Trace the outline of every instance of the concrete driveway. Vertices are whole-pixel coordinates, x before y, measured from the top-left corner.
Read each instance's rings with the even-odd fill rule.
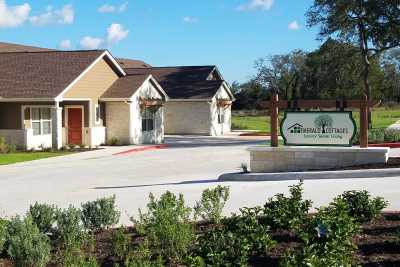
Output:
[[[216,179],[222,173],[237,171],[241,163],[248,161],[247,146],[266,142],[258,138],[230,136],[224,138],[171,136],[167,138],[168,148],[118,155],[113,154],[133,148],[129,147],[113,148],[6,166],[0,166],[0,216],[11,216],[17,214],[23,214],[34,201],[56,204],[61,207],[66,207],[70,204],[79,206],[82,202],[116,194],[118,207],[122,212],[122,223],[127,224],[130,216],[136,216],[139,208],[145,208],[150,191],[157,195],[169,190],[177,193],[182,192],[190,205],[194,204],[205,188],[223,184],[231,187],[231,197],[225,212],[237,212],[239,207],[262,205],[267,198],[277,193],[289,191],[287,187],[298,181],[242,182],[233,182],[219,183]],[[355,189],[365,189],[374,194],[383,196],[391,202],[390,210],[400,210],[400,178],[378,178],[372,179],[310,180],[305,181],[305,196],[313,200],[316,207],[329,203],[334,196],[346,190]]]

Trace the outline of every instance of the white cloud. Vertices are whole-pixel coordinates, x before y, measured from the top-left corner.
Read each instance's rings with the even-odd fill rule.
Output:
[[[294,22],[289,23],[288,28],[291,30],[296,30],[300,29],[300,26],[298,22],[296,21],[292,21]]]
[[[105,4],[99,8],[98,7],[98,12],[103,13],[121,13],[127,10],[128,2],[126,2],[118,6],[113,5]]]
[[[272,7],[274,3],[274,0],[248,0],[248,2],[237,7],[237,9],[241,11],[254,10],[270,10]]]
[[[63,50],[67,50],[72,48],[72,44],[71,40],[67,40],[69,39],[65,40],[62,40],[59,45],[59,48]]]
[[[186,23],[191,24],[196,23],[198,22],[198,18],[194,17],[187,16],[183,18],[183,21]]]
[[[98,49],[103,45],[104,41],[104,40],[100,38],[96,38],[88,36],[84,37],[83,37],[80,42],[80,46],[84,49],[88,49],[92,50],[94,49]]]
[[[29,18],[29,14],[31,10],[30,4],[26,3],[25,3],[21,5],[11,6],[7,6],[7,4],[5,0],[0,0],[0,28],[7,28],[16,27],[21,25]]]
[[[120,24],[112,23],[107,30],[107,41],[109,45],[115,44],[122,40],[126,38],[129,32],[128,30],[124,29],[124,27]]]
[[[75,12],[72,6],[73,5],[66,5],[59,9],[53,9],[53,7],[52,6],[48,6],[45,13],[35,16],[30,17],[30,22],[34,25],[41,26],[49,24],[72,24],[74,21]]]

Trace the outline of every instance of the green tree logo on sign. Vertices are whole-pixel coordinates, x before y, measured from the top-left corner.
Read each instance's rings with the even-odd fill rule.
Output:
[[[328,127],[332,127],[333,123],[333,120],[331,116],[327,115],[320,115],[322,116],[318,116],[315,120],[314,123],[316,127],[320,127],[322,129],[322,133],[326,133],[326,128]]]

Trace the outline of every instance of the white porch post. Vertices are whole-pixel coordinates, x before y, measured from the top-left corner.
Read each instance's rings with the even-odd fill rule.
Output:
[[[60,149],[62,146],[62,108],[59,107],[59,103],[57,101],[55,105],[51,110],[52,128],[52,145],[53,149]]]

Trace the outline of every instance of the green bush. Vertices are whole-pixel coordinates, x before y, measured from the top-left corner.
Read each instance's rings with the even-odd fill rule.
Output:
[[[57,208],[54,206],[46,204],[40,204],[36,202],[34,205],[31,205],[27,214],[27,215],[32,216],[31,217],[33,221],[42,233],[46,234],[50,234],[51,233],[56,220],[56,218]]]
[[[112,146],[117,146],[121,144],[120,140],[117,138],[114,137],[112,138],[111,139],[107,141],[107,145]]]
[[[7,227],[7,253],[14,262],[17,267],[39,267],[46,266],[50,258],[50,246],[48,237],[44,234],[40,232],[38,228],[34,223],[31,217],[29,216],[23,219],[16,217],[11,220]]]
[[[361,223],[368,222],[375,218],[381,214],[382,210],[388,206],[388,202],[383,199],[384,198],[378,197],[372,198],[368,191],[358,191],[352,190],[354,191],[347,191],[337,197],[334,201],[343,200],[347,205],[349,214],[358,222]]]
[[[71,206],[67,209],[59,210],[56,215],[56,224],[57,226],[55,231],[57,240],[60,247],[66,250],[71,249],[69,250],[76,249],[80,249],[84,243],[87,236],[83,225],[81,221],[81,211]]]
[[[234,215],[230,218],[222,219],[223,224],[222,227],[218,227],[206,233],[198,238],[199,249],[194,252],[194,256],[201,257],[207,266],[247,266],[250,255],[264,255],[269,249],[273,247],[275,243],[270,237],[268,233],[268,228],[259,222],[258,218],[261,212],[261,208],[243,208],[240,215]]]
[[[203,190],[201,201],[197,202],[194,208],[196,217],[198,216],[205,220],[210,221],[214,223],[219,223],[222,217],[222,212],[225,205],[229,197],[230,191],[228,186],[222,186],[218,185],[216,188]]]
[[[6,231],[8,223],[9,222],[0,218],[0,255],[1,255],[4,249],[4,247],[6,240]]]
[[[287,197],[282,194],[278,194],[268,200],[264,206],[264,217],[265,223],[269,225],[273,229],[282,229],[291,230],[296,228],[300,226],[304,221],[312,204],[311,200],[303,200],[303,183],[301,182],[296,185],[290,186],[290,195],[291,196]]]
[[[368,132],[368,138],[369,143],[373,144],[376,143],[389,143],[400,142],[400,131],[396,129],[375,128],[377,129],[370,129]],[[360,144],[360,134],[358,131],[353,141],[353,144]]]
[[[195,238],[193,225],[190,220],[191,208],[185,206],[183,195],[181,193],[178,198],[172,193],[168,191],[162,195],[159,200],[156,200],[153,194],[149,195],[150,201],[147,206],[148,210],[148,213],[142,213],[139,209],[140,217],[139,221],[133,221],[136,223],[138,231],[149,239],[150,249],[156,249],[165,260],[181,262],[194,242]]]
[[[84,253],[82,251],[78,250],[65,250],[64,253],[62,261],[62,266],[65,267],[98,267],[99,265],[95,257],[93,256],[86,257]]]
[[[118,223],[120,216],[120,212],[116,209],[115,202],[115,195],[108,198],[100,198],[94,201],[87,202],[82,205],[82,220],[86,228],[92,231],[96,231],[104,229],[112,226]]]
[[[301,251],[294,254],[286,254],[281,266],[338,266],[352,266],[353,262],[353,253],[356,247],[352,239],[355,234],[359,232],[359,226],[353,218],[349,215],[347,205],[343,200],[338,200],[329,206],[318,210],[317,214],[307,221],[303,228],[299,228],[299,235],[304,243]]]
[[[128,256],[130,249],[131,238],[125,233],[125,229],[122,227],[114,231],[111,240],[113,253],[119,260],[123,260]]]
[[[0,154],[4,154],[11,153],[16,151],[16,146],[13,144],[8,144],[5,139],[5,138],[0,136]]]

